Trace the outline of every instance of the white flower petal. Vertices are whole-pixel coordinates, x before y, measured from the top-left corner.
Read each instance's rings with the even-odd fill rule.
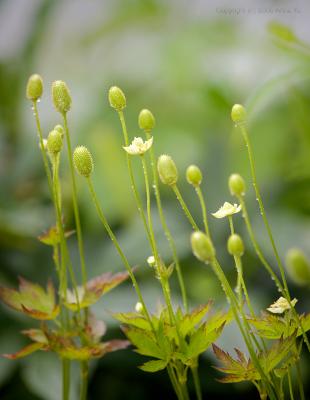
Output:
[[[148,140],[144,142],[142,138],[140,137],[135,137],[131,144],[128,146],[123,146],[124,149],[128,154],[133,155],[141,155],[148,151],[151,146],[152,146],[153,142],[153,137],[152,137]]]
[[[284,297],[280,297],[276,302],[270,305],[271,306],[267,308],[268,311],[275,314],[281,314],[290,309],[291,308],[289,302]],[[295,297],[292,301],[291,299],[291,305],[294,307],[298,300]]]
[[[211,214],[216,218],[224,218],[228,216],[230,216],[239,212],[240,212],[241,208],[241,205],[238,206],[237,204],[232,205],[231,203],[227,202],[223,203],[225,204],[216,212]]]
[[[69,304],[77,304],[76,292],[73,290],[67,289],[66,298],[66,302]],[[80,286],[77,287],[77,292],[78,302],[81,303],[84,297],[85,293],[84,287]]]

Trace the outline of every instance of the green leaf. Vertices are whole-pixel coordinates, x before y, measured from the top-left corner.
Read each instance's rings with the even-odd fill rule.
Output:
[[[227,312],[219,312],[212,314],[214,315],[209,316],[206,322],[205,332],[206,334],[207,335],[214,330],[221,328],[225,323],[225,325],[233,320],[233,313],[231,309]]]
[[[30,282],[22,278],[19,278],[19,291],[8,288],[0,287],[0,299],[10,307],[27,315],[33,318],[41,320],[51,320],[56,318],[59,313],[59,307],[56,303],[55,292],[53,285],[51,281],[48,281],[46,293],[41,286]]]
[[[113,314],[113,317],[119,321],[125,324],[146,330],[152,331],[149,323],[146,319],[145,317],[138,313],[134,312],[129,312],[127,313],[119,313]]]
[[[21,333],[25,335],[35,342],[44,344],[48,344],[48,340],[45,334],[42,330],[38,329],[30,329],[28,330],[23,330]]]
[[[213,301],[209,301],[206,305],[201,305],[193,310],[190,314],[186,314],[180,322],[179,327],[181,336],[184,337],[197,325],[199,324],[206,314],[209,311]]]
[[[47,231],[42,234],[43,235],[38,236],[38,240],[43,243],[47,245],[54,246],[60,243],[60,236],[59,234],[56,226],[53,226]],[[70,237],[71,235],[75,233],[75,231],[71,230],[72,231],[68,231],[64,234],[66,238]]]
[[[156,372],[162,370],[167,367],[168,362],[164,360],[153,360],[145,363],[139,367],[142,370],[148,372]]]
[[[285,339],[281,339],[274,344],[268,351],[267,353],[259,356],[259,359],[262,359],[264,364],[267,371],[272,371],[289,353],[294,343],[295,343],[296,333],[295,334]]]
[[[207,321],[205,324],[201,325],[199,329],[198,329],[191,335],[190,340],[187,351],[187,358],[192,359],[198,357],[202,353],[207,350],[207,349],[221,334],[225,324],[223,322],[222,326],[207,333],[206,332]]]
[[[161,359],[165,359],[165,355],[162,350],[158,345],[153,335],[149,332],[138,328],[132,327],[124,327],[123,330],[126,335],[132,344],[136,347],[136,351],[140,354],[152,357]]]

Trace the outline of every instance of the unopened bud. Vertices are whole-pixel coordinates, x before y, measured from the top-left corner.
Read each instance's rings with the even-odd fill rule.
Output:
[[[246,112],[245,108],[241,105],[240,104],[236,104],[232,107],[231,116],[232,120],[237,124],[244,123],[246,119]]]
[[[79,146],[74,150],[73,157],[74,166],[79,174],[87,178],[91,175],[94,166],[93,161],[91,154],[88,149],[84,146]]]
[[[142,313],[143,311],[143,304],[141,302],[137,302],[135,306],[135,311],[138,313]]]
[[[229,238],[227,243],[227,247],[228,251],[232,256],[241,257],[244,253],[244,244],[242,238],[237,234],[232,234]]]
[[[61,151],[63,144],[62,136],[61,133],[57,130],[52,130],[49,134],[47,140],[47,149],[50,154],[57,154]]]
[[[286,257],[286,264],[288,273],[294,282],[300,285],[305,285],[310,284],[310,264],[304,253],[300,249],[296,248],[292,248],[287,252]]]
[[[122,90],[118,87],[116,86],[114,86],[110,88],[109,93],[109,102],[112,108],[113,108],[118,111],[119,111],[123,110],[126,106],[126,99],[125,95]]]
[[[70,110],[71,106],[71,102],[72,102],[69,90],[65,82],[58,80],[59,81],[54,81],[52,84],[52,99],[56,110],[62,114],[65,114]]]
[[[150,256],[147,258],[147,262],[150,267],[154,267],[156,265],[156,261],[154,256]]]
[[[162,183],[171,186],[175,185],[178,179],[178,171],[176,166],[173,160],[170,156],[166,155],[161,155],[158,159],[157,167],[160,179],[161,179]]]
[[[195,187],[199,186],[201,184],[202,178],[202,174],[200,168],[195,165],[191,165],[187,168],[186,173],[186,178],[189,184],[193,185]]]
[[[26,91],[26,97],[30,100],[36,101],[37,100],[42,96],[43,90],[43,81],[40,75],[36,74],[32,74],[34,75],[31,75],[28,81]]]
[[[140,113],[138,118],[138,122],[140,129],[145,130],[143,131],[150,132],[154,128],[155,124],[155,119],[153,115],[149,110],[145,109],[143,109]]]
[[[235,196],[243,196],[245,193],[245,182],[243,178],[238,174],[233,174],[231,175],[230,176],[228,182],[229,189],[231,194]]]
[[[211,262],[214,258],[216,253],[213,245],[210,239],[207,235],[200,231],[197,231],[192,233],[191,238],[191,245],[193,253],[199,260],[204,262],[207,263]]]
[[[61,135],[63,138],[64,134],[64,130],[62,126],[62,125],[59,124],[55,126],[54,129],[54,130],[58,131]]]

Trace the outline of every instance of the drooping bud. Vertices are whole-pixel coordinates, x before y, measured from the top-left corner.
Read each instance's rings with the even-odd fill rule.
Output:
[[[93,160],[91,154],[88,149],[84,146],[79,146],[74,150],[73,157],[74,166],[79,174],[87,178],[91,175],[92,172],[94,167]]]
[[[143,304],[141,302],[137,302],[135,306],[135,311],[138,313],[142,313],[143,311]]]
[[[69,90],[65,82],[60,80],[52,82],[52,99],[56,110],[62,114],[65,114],[70,110],[71,106],[71,102],[72,102]]]
[[[144,130],[144,131],[148,132],[152,131],[155,125],[155,119],[152,113],[147,109],[143,109],[140,113],[138,118],[138,122],[140,129]]]
[[[228,251],[232,256],[241,257],[244,253],[244,244],[242,238],[237,234],[232,234],[229,238],[227,242],[227,247]]]
[[[64,130],[62,126],[62,125],[59,124],[55,126],[54,129],[54,130],[58,131],[61,135],[63,138],[64,134]]]
[[[297,248],[292,248],[287,252],[286,257],[286,264],[288,273],[293,281],[300,285],[305,285],[310,284],[310,263],[303,252]]]
[[[231,116],[232,120],[237,124],[244,123],[246,119],[246,112],[245,108],[241,105],[240,104],[236,104],[232,107]]]
[[[214,258],[216,253],[213,245],[210,239],[207,235],[200,231],[197,231],[192,233],[191,238],[191,245],[193,253],[199,260],[204,262],[207,263],[211,262]]]
[[[178,171],[176,166],[173,160],[170,156],[166,155],[162,155],[158,158],[157,167],[159,175],[159,176],[163,184],[165,184],[171,186],[175,185],[178,179]]]
[[[187,168],[186,173],[186,178],[189,184],[194,185],[192,186],[197,187],[201,184],[202,178],[202,174],[200,168],[195,165],[191,165]]]
[[[56,155],[57,154],[62,150],[63,142],[61,133],[57,130],[52,130],[49,134],[47,140],[47,148],[48,152],[52,155]]]
[[[238,174],[235,173],[235,174],[230,175],[228,182],[229,189],[231,194],[238,197],[239,196],[243,196],[245,193],[245,182],[243,178]]]
[[[126,99],[125,95],[122,90],[118,87],[116,86],[114,86],[110,88],[109,93],[109,102],[111,106],[111,107],[118,111],[119,111],[123,110],[126,106]]]
[[[43,91],[43,81],[40,75],[36,74],[32,74],[28,80],[28,81],[26,89],[26,97],[30,100],[35,101],[39,99],[42,95]]]

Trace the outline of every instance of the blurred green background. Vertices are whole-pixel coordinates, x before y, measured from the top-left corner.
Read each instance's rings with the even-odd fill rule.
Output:
[[[310,4],[306,1],[253,1],[103,0],[0,0],[0,284],[15,286],[19,275],[44,284],[49,275],[55,278],[50,249],[37,241],[36,237],[52,224],[53,214],[40,155],[31,107],[25,96],[25,86],[30,73],[40,73],[44,79],[45,89],[39,108],[43,127],[46,134],[60,121],[49,96],[52,80],[61,79],[67,82],[73,98],[69,119],[73,145],[86,144],[93,153],[95,162],[94,180],[104,208],[132,264],[140,265],[137,274],[148,305],[155,311],[161,296],[158,284],[145,262],[149,252],[131,194],[127,173],[119,121],[106,100],[109,86],[119,85],[127,96],[126,116],[131,137],[140,135],[136,117],[142,108],[149,108],[154,113],[157,123],[154,133],[154,146],[157,154],[168,153],[176,160],[180,174],[180,187],[195,216],[200,217],[200,211],[193,191],[184,178],[186,167],[191,163],[199,164],[204,174],[203,188],[210,211],[216,211],[224,201],[232,201],[227,188],[227,179],[230,173],[239,171],[247,180],[251,217],[261,243],[270,261],[274,262],[251,188],[248,162],[244,145],[230,118],[231,105],[238,102],[248,106],[250,134],[256,157],[258,176],[270,221],[282,256],[292,246],[298,245],[310,256],[310,139],[310,33],[309,28]],[[144,360],[129,349],[111,354],[92,364],[89,399],[169,399],[174,397],[165,373],[150,375],[136,368]],[[0,359],[0,400],[17,399],[59,400],[60,372],[57,357],[39,353],[17,362]],[[171,192],[162,187],[165,211],[176,241],[192,306],[214,299],[216,308],[227,307],[221,289],[211,272],[192,257],[189,244],[190,229]],[[77,179],[87,257],[88,275],[92,277],[106,271],[124,270],[119,259],[98,221],[83,180]],[[247,238],[241,217],[235,218],[238,230],[246,240],[245,277],[257,312],[276,300],[278,293],[255,256]],[[216,362],[210,349],[202,358],[200,373],[205,398],[216,398],[245,399],[257,395],[249,385],[224,385],[216,382],[217,372],[211,368]],[[137,300],[131,286],[128,282],[116,289],[94,307],[95,314],[109,323],[108,337],[122,336],[118,325],[111,317],[111,312],[132,310]],[[0,353],[14,352],[26,343],[18,331],[32,326],[32,321],[0,305]],[[229,230],[226,220],[210,220],[219,255],[232,282],[236,278],[232,262],[227,255],[225,245]],[[225,331],[218,344],[230,351],[234,347],[245,348],[236,327],[232,324]],[[68,227],[73,225],[67,161],[62,166],[64,197]],[[301,288],[290,282],[293,296],[298,298],[298,312],[304,312],[310,309],[309,288]],[[161,252],[166,261],[170,261],[169,250],[156,218]],[[309,359],[305,354],[302,360],[305,385],[309,385]],[[176,280],[173,276],[174,304],[181,300]],[[74,371],[73,400],[77,398],[78,371]],[[76,238],[70,240],[73,257],[77,260]],[[137,162],[136,174],[142,191],[141,171]],[[274,22],[285,24],[286,29]]]

